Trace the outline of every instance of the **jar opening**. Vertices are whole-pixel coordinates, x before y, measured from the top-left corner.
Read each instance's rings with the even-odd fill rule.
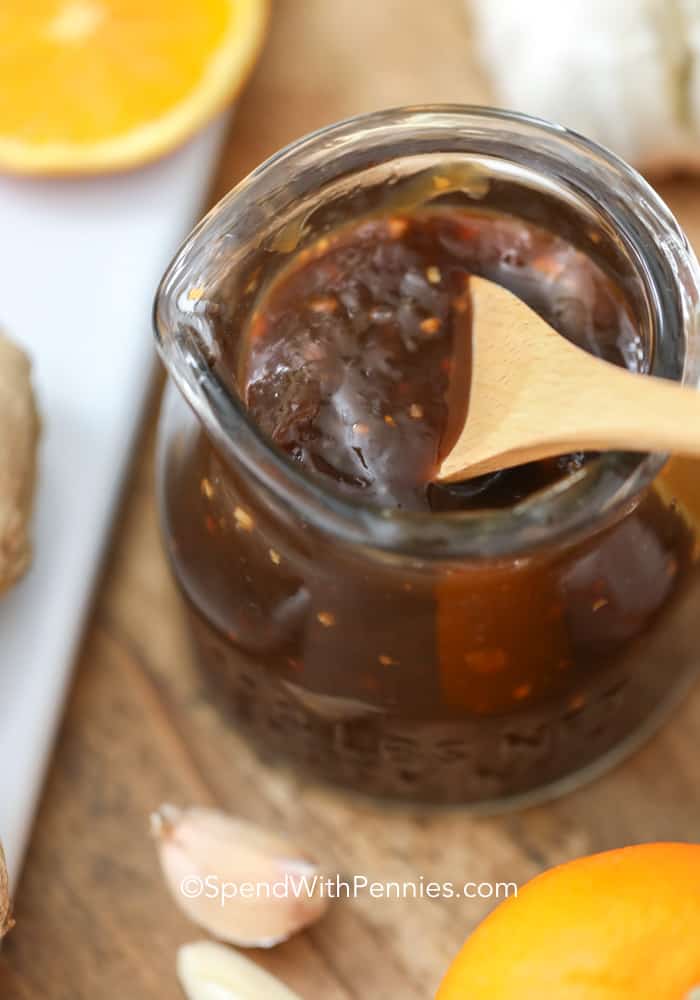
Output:
[[[478,108],[427,107],[384,112],[343,122],[305,138],[278,153],[243,181],[206,217],[180,251],[163,280],[156,301],[155,320],[159,349],[172,377],[226,458],[245,467],[270,494],[271,502],[293,509],[298,517],[337,539],[405,559],[498,558],[575,537],[627,508],[660,470],[665,456],[606,453],[579,472],[509,508],[443,513],[409,513],[339,496],[276,449],[253,422],[237,394],[235,372],[217,367],[217,346],[204,303],[217,288],[232,305],[229,325],[243,330],[260,290],[305,243],[357,216],[383,210],[388,196],[391,204],[407,205],[421,197],[421,178],[437,164],[460,181],[442,191],[441,202],[496,210],[560,233],[584,253],[600,261],[629,302],[642,337],[633,357],[625,357],[629,367],[678,380],[697,380],[697,348],[689,327],[696,321],[697,266],[679,228],[659,198],[637,174],[612,155],[569,131],[524,116]]]

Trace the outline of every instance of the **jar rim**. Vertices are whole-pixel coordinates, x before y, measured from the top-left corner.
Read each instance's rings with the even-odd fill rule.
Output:
[[[438,104],[389,109],[348,118],[300,137],[267,159],[236,185],[204,218],[180,248],[161,281],[154,304],[154,324],[158,350],[175,384],[219,446],[303,521],[339,542],[381,552],[385,558],[428,560],[473,560],[524,557],[545,545],[566,543],[602,525],[632,504],[663,467],[667,457],[663,454],[606,452],[574,474],[510,507],[453,512],[414,512],[378,507],[358,498],[347,498],[307,473],[269,440],[210,364],[195,336],[175,336],[181,319],[175,304],[194,259],[203,254],[224,216],[231,220],[242,203],[258,196],[258,189],[274,173],[286,173],[308,154],[338,155],[351,141],[410,131],[438,136],[457,129],[461,140],[473,139],[485,129],[513,139],[517,133],[531,155],[542,157],[544,148],[552,160],[602,184],[604,193],[596,192],[596,201],[614,225],[626,209],[635,225],[625,233],[641,264],[651,251],[663,254],[676,287],[662,289],[678,301],[685,338],[696,342],[700,269],[681,229],[662,199],[634,169],[608,150],[573,131],[529,115],[493,108],[454,104]],[[682,381],[697,385],[700,363],[694,352],[684,351]],[[618,190],[623,200],[606,203],[607,194]],[[660,310],[657,335],[663,337],[666,323]]]

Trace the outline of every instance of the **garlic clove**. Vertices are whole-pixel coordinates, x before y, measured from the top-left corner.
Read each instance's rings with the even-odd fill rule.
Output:
[[[322,893],[323,873],[297,842],[216,810],[196,807],[183,809],[165,805],[152,816],[152,827],[165,879],[175,900],[190,919],[219,939],[243,947],[271,947],[319,919],[330,901]]]
[[[9,891],[9,880],[2,844],[0,844],[0,940],[11,929],[14,924],[11,914],[11,903]]]
[[[180,946],[177,959],[177,975],[188,1000],[264,1000],[301,1000],[298,995],[290,990],[280,981],[248,959],[226,946],[208,941],[200,941]]]

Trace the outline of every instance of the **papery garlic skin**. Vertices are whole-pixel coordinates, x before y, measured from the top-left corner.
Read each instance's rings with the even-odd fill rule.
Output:
[[[477,52],[488,75],[496,102],[510,109],[540,116],[573,129],[603,144],[630,162],[653,173],[681,166],[700,167],[700,0],[528,0],[527,4],[502,0],[466,0],[472,14]]]
[[[313,888],[323,877],[318,866],[296,842],[215,810],[196,807],[182,810],[172,806],[163,806],[152,818],[152,829],[157,843],[160,862],[171,893],[189,918],[221,940],[244,947],[271,947],[319,919],[330,901]]]
[[[177,967],[178,977],[188,1000],[301,1000],[301,998],[277,979],[243,956],[223,945],[207,941],[198,941],[183,946],[178,950]]]

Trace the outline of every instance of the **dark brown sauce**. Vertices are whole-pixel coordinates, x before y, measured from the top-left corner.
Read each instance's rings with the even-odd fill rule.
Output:
[[[444,802],[499,799],[541,787],[591,763],[629,737],[694,669],[696,654],[698,476],[675,462],[618,518],[577,538],[528,552],[526,558],[441,562],[389,559],[345,546],[274,501],[244,466],[228,460],[192,418],[189,431],[174,433],[165,450],[163,513],[169,552],[185,598],[201,667],[220,701],[264,755],[298,765],[306,772],[370,794]],[[226,292],[210,306],[220,366],[240,388],[252,416],[275,443],[311,476],[349,499],[421,512],[508,506],[580,468],[588,457],[574,454],[446,487],[433,484],[436,467],[466,417],[469,367],[468,275],[480,273],[509,287],[571,341],[618,364],[643,369],[645,352],[623,296],[597,263],[554,234],[508,217],[443,208],[358,221],[301,250],[260,295],[243,354]]]
[[[275,281],[258,306],[240,376],[250,413],[276,444],[311,473],[331,480],[338,489],[377,505],[414,510],[443,510],[509,505],[580,467],[585,456],[575,455],[510,470],[462,484],[442,486],[434,482],[439,463],[452,447],[467,417],[471,362],[470,273],[484,274],[511,287],[565,335],[623,365],[637,346],[637,335],[623,300],[598,267],[559,238],[507,218],[432,208],[407,216],[364,220],[336,232],[299,254]]]

